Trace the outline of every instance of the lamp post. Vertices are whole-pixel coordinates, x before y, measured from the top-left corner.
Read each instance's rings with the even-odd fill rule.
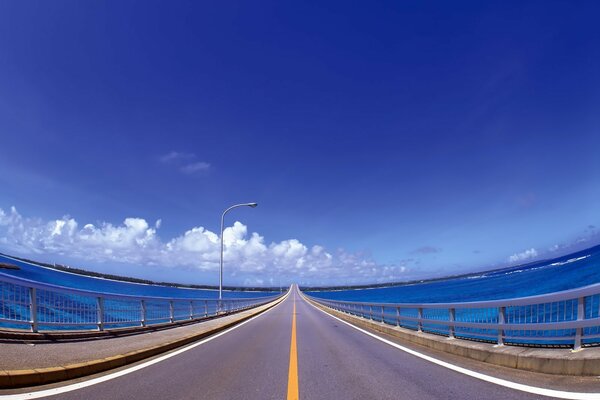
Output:
[[[222,298],[222,292],[223,270],[223,266],[224,244],[223,238],[224,224],[224,218],[227,213],[234,208],[246,206],[254,208],[259,204],[255,203],[243,203],[241,204],[237,204],[230,207],[225,210],[222,215],[221,220],[221,227],[220,236],[221,240],[220,263],[220,268],[219,291],[219,300],[223,299]]]

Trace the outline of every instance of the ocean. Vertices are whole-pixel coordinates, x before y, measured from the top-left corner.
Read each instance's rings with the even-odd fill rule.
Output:
[[[479,301],[522,297],[555,292],[582,287],[600,282],[600,245],[557,258],[502,269],[489,272],[483,272],[460,278],[450,278],[445,280],[382,288],[308,292],[312,296],[330,299],[351,301],[397,303],[423,303]]]
[[[206,290],[142,284],[104,279],[69,273],[20,261],[0,255],[0,263],[6,263],[19,266],[21,270],[0,269],[0,272],[24,278],[38,282],[47,283],[67,287],[109,293],[177,298],[192,298],[213,299],[218,298],[218,290]],[[223,291],[223,298],[252,298],[272,295],[276,292],[227,291]]]
[[[477,273],[466,277],[384,288],[307,292],[311,295],[324,298],[353,301],[402,303],[424,303],[478,301],[521,297],[554,292],[581,287],[600,282],[600,245],[591,248],[548,260],[486,272]],[[18,265],[20,270],[0,270],[1,272],[40,282],[75,288],[112,293],[180,298],[218,298],[218,291],[169,287],[156,285],[148,285],[102,279],[69,273],[33,265],[0,256],[0,262]],[[274,294],[270,292],[249,292],[223,291],[225,298],[259,297]]]

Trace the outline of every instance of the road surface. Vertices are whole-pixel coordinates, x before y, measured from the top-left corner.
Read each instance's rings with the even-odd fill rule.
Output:
[[[146,399],[254,399],[258,400],[299,398],[306,399],[449,399],[474,400],[547,399],[547,397],[520,391],[486,382],[448,369],[394,348],[363,333],[327,315],[304,300],[294,286],[286,299],[271,310],[216,338],[172,357],[124,375],[90,386],[48,397],[54,399]]]

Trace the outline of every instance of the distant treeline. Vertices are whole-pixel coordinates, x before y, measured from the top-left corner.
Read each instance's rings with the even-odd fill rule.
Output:
[[[0,255],[11,257],[15,259],[44,267],[85,276],[107,279],[132,283],[155,285],[179,288],[185,288],[209,290],[218,290],[218,286],[189,284],[182,284],[167,282],[158,282],[150,280],[103,273],[95,272],[59,264],[51,264],[0,253]],[[280,288],[266,287],[249,287],[223,286],[223,290],[244,291],[279,291]]]

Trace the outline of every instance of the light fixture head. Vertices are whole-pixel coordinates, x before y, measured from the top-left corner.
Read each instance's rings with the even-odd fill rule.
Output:
[[[258,204],[256,203],[248,203],[247,206],[254,208],[258,206]]]

